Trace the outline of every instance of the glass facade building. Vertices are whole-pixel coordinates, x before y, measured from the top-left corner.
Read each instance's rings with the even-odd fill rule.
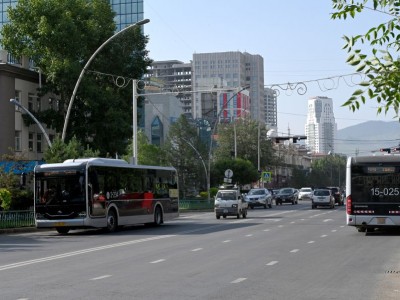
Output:
[[[110,0],[110,3],[113,10],[116,13],[115,20],[117,27],[117,32],[121,30],[127,26],[142,20],[144,19],[143,4],[143,0]]]

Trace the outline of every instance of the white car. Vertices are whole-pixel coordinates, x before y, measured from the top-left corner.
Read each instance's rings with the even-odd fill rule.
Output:
[[[312,202],[312,209],[314,209],[318,207],[319,206],[327,206],[334,210],[335,206],[335,200],[330,189],[317,189],[313,191]]]
[[[300,200],[307,199],[311,199],[313,192],[312,188],[308,187],[304,187],[299,190],[299,192],[298,199]]]
[[[255,188],[250,190],[246,196],[246,199],[245,199],[248,204],[248,205],[252,210],[254,207],[261,206],[267,209],[267,207],[272,208],[272,195],[268,189],[264,188]]]

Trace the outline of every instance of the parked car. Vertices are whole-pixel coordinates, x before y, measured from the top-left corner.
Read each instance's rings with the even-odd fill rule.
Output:
[[[318,207],[319,206],[327,206],[333,209],[335,206],[335,200],[331,190],[326,188],[327,189],[318,189],[314,190],[312,197],[312,209],[314,209]]]
[[[308,187],[302,187],[299,191],[298,199],[301,200],[307,199],[311,199],[313,191],[312,188]]]
[[[334,195],[335,203],[338,204],[339,206],[343,206],[344,204],[344,200],[341,196],[340,189],[337,187],[328,187],[328,190],[329,188],[332,192],[333,197]]]
[[[256,189],[251,189],[247,194],[245,199],[247,202],[249,207],[252,209],[255,207],[261,206],[265,208],[270,207],[268,208],[272,208],[272,198],[273,198],[271,193],[268,189],[264,188],[254,188]]]
[[[279,190],[275,197],[275,201],[276,205],[281,205],[284,203],[298,204],[298,190],[293,188],[283,188]]]

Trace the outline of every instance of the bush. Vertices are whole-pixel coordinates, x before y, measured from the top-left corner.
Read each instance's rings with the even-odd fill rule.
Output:
[[[0,195],[1,207],[5,210],[9,210],[11,205],[11,201],[12,199],[11,194],[7,189],[3,188],[1,189],[0,190]]]

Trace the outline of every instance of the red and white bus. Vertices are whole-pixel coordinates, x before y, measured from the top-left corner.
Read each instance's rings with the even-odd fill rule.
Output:
[[[111,232],[116,231],[119,226],[148,223],[159,225],[165,221],[179,216],[179,197],[176,168],[167,167],[132,165],[123,160],[99,158],[65,160],[63,163],[45,164],[36,166],[34,172],[34,198],[35,220],[37,228],[55,228],[59,233],[66,234],[70,229],[89,228],[105,228]]]
[[[368,232],[373,231],[377,228],[390,227],[400,227],[400,155],[392,154],[391,155],[367,156],[349,157],[347,161],[346,176],[346,205],[347,225],[356,227],[361,232]]]

